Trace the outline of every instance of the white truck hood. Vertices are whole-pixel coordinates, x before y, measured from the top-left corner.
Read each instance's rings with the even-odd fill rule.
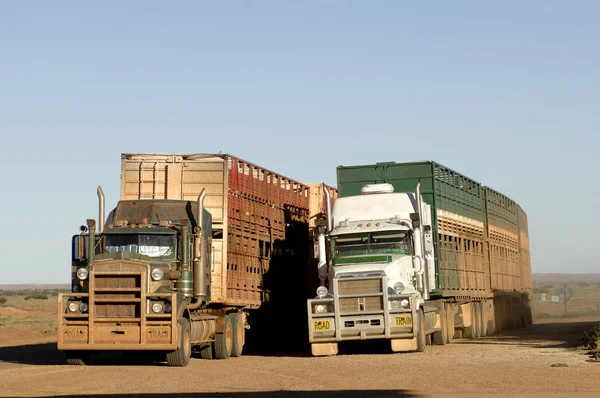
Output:
[[[332,277],[337,278],[344,275],[356,275],[376,271],[382,271],[388,276],[388,288],[393,289],[394,284],[399,281],[403,283],[405,287],[404,291],[408,292],[416,290],[413,284],[413,272],[412,257],[408,255],[392,255],[392,262],[361,263],[338,265],[329,268],[333,274]]]

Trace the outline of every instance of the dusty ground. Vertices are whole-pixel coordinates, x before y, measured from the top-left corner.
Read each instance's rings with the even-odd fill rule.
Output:
[[[600,316],[544,319],[528,329],[475,340],[458,340],[448,346],[428,346],[426,353],[399,354],[383,353],[385,347],[343,347],[342,355],[325,358],[312,358],[304,354],[280,356],[245,356],[222,361],[192,360],[187,368],[170,368],[160,363],[134,362],[118,355],[97,356],[94,366],[76,367],[64,365],[63,355],[56,350],[56,301],[54,296],[46,301],[24,301],[22,297],[11,297],[8,306],[0,307],[0,396],[16,397],[29,396],[66,396],[123,397],[128,396],[151,397],[183,396],[188,397],[217,395],[228,397],[273,397],[426,396],[480,397],[484,396],[547,397],[600,397],[600,362],[592,362],[585,352],[577,349],[583,332],[600,322]],[[566,367],[552,367],[553,364],[566,364]]]
[[[537,324],[529,329],[476,340],[459,340],[448,346],[429,346],[426,353],[402,354],[381,353],[381,347],[362,347],[335,357],[314,358],[301,355],[277,357],[249,356],[220,361],[193,359],[187,368],[170,368],[161,364],[124,364],[120,355],[98,356],[95,366],[75,367],[64,365],[61,354],[55,350],[54,335],[35,330],[18,330],[0,327],[0,396],[71,396],[90,395],[98,397],[150,396],[207,396],[216,395],[228,397],[266,397],[429,396],[433,395],[456,396],[562,396],[593,397],[600,396],[600,362],[589,362],[589,357],[575,347],[583,331],[597,323],[590,319]],[[558,362],[568,367],[551,367]]]

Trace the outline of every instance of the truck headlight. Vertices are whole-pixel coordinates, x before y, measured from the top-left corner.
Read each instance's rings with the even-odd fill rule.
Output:
[[[84,302],[81,302],[79,306],[79,310],[83,313],[87,312],[88,310],[88,304]]]
[[[400,304],[401,305],[400,301],[396,300],[392,300],[391,303],[390,302],[392,308],[399,308]]]
[[[404,284],[401,282],[396,282],[393,286],[394,291],[398,294],[402,293],[404,289]]]
[[[326,313],[333,313],[334,311],[334,305],[332,304],[318,304],[313,306],[313,312],[317,314]]]
[[[89,272],[87,268],[79,268],[77,271],[77,278],[81,280],[84,280],[88,278]]]
[[[319,286],[316,291],[317,296],[320,298],[324,298],[328,293],[328,289],[324,286]]]
[[[79,306],[77,302],[69,302],[68,307],[69,311],[72,312],[76,312],[79,308]]]
[[[152,270],[151,276],[154,281],[158,281],[162,279],[164,275],[164,273],[161,268],[156,268]]]
[[[404,299],[400,301],[400,305],[405,308],[409,307],[410,302],[409,301],[408,299]]]
[[[154,313],[158,313],[162,311],[163,307],[161,303],[154,303],[152,306],[152,310]]]

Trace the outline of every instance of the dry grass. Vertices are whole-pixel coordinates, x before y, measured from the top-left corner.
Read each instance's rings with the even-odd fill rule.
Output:
[[[552,284],[545,283],[534,285],[534,298],[531,304],[534,318],[538,319],[561,318],[579,318],[583,317],[596,318],[600,320],[600,284],[594,283],[571,283],[567,284],[574,292],[573,296],[567,301],[567,310],[566,315],[564,302],[561,297],[560,302],[552,302],[550,297],[554,294],[564,285],[560,284]],[[541,301],[541,293],[546,292],[546,301]]]
[[[7,297],[7,301],[0,309],[0,327],[16,330],[25,330],[45,332],[53,331],[57,329],[57,296],[48,296],[48,300],[25,300],[25,296],[20,296],[16,295]]]

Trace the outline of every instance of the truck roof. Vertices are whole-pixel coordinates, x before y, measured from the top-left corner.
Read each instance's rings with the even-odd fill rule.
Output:
[[[114,224],[120,220],[125,220],[131,224],[139,224],[145,221],[150,224],[157,225],[162,221],[169,221],[171,224],[180,225],[180,219],[187,219],[193,229],[197,223],[196,217],[197,213],[197,203],[185,200],[122,200],[118,202],[117,206],[108,216],[106,225]],[[210,215],[205,209],[204,216],[210,218]]]
[[[409,219],[411,213],[415,211],[416,205],[413,193],[386,193],[384,194],[359,195],[336,199],[332,214],[333,218],[334,226],[340,222],[346,220],[350,222],[356,221],[375,220],[384,220],[389,219],[397,215],[401,218]]]

